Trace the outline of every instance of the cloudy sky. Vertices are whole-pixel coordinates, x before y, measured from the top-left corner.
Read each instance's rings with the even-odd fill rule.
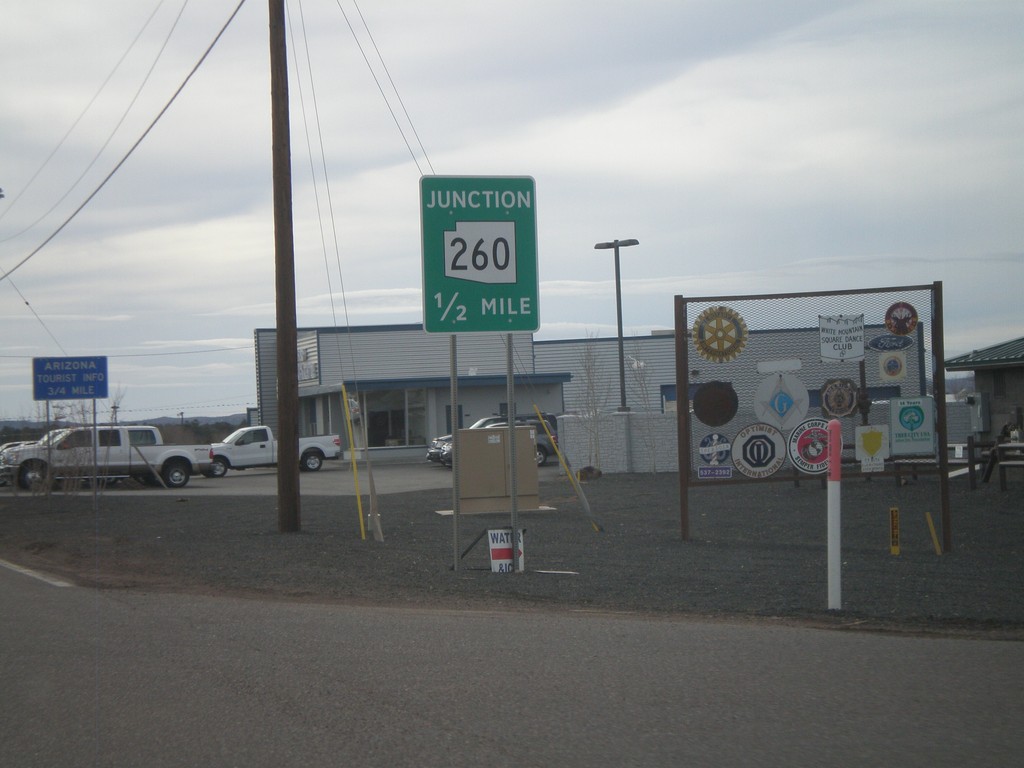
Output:
[[[621,258],[625,335],[672,327],[673,297],[865,288],[943,282],[948,356],[1024,335],[1024,7],[1020,0],[884,0],[880,2],[719,0],[522,0],[514,4],[458,0],[289,0],[298,325],[421,322],[420,175],[529,175],[537,180],[541,340],[616,335],[611,252],[593,250],[599,240],[638,238]],[[0,32],[0,315],[0,419],[33,416],[31,358],[42,356],[108,355],[111,388],[126,419],[232,414],[255,404],[253,329],[275,325],[267,2],[248,0],[181,93],[119,169],[114,170],[166,105],[234,11],[238,0],[52,0],[46,3],[6,3]]]

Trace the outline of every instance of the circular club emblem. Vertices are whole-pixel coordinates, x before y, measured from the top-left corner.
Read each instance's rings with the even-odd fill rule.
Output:
[[[901,426],[909,432],[915,431],[924,424],[925,418],[924,410],[919,405],[910,405],[902,407],[899,412],[898,419]]]
[[[829,462],[828,449],[828,422],[822,419],[809,419],[797,426],[792,433],[789,440],[789,455],[794,465],[803,472],[811,474],[820,474],[827,471]]]
[[[718,433],[712,433],[705,436],[700,442],[698,451],[701,458],[706,464],[713,466],[717,466],[725,463],[729,459],[731,452],[731,444],[727,437]]]
[[[738,396],[730,383],[718,381],[711,381],[700,385],[694,394],[693,401],[694,414],[700,421],[708,426],[715,427],[728,423],[736,414],[738,407]]]
[[[899,336],[905,336],[911,334],[915,329],[918,323],[918,316],[914,307],[910,304],[906,302],[898,302],[890,306],[885,315],[885,324],[890,333]]]
[[[754,401],[754,408],[757,418],[776,427],[784,432],[788,431],[806,417],[809,401],[807,388],[799,378],[790,374],[779,374],[765,378],[756,391]]]
[[[847,416],[853,413],[857,405],[857,386],[851,379],[831,379],[826,382],[821,391],[821,407],[826,416],[838,418]]]
[[[905,378],[905,358],[903,352],[890,352],[880,357],[880,370],[884,377],[895,379],[901,379]]]
[[[697,352],[704,358],[714,362],[724,362],[734,359],[742,350],[746,343],[748,331],[745,321],[736,311],[724,306],[714,306],[706,309],[697,316],[692,332],[692,339]]]
[[[770,476],[779,470],[785,462],[786,456],[785,440],[782,433],[769,424],[757,423],[746,427],[739,432],[733,441],[733,463],[742,474],[755,479],[762,479]]]

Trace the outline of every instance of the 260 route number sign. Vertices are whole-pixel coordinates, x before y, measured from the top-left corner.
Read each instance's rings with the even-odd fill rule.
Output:
[[[425,176],[421,178],[421,222],[422,226],[424,327],[426,331],[450,333],[536,331],[539,327],[535,182],[531,177],[459,177]]]

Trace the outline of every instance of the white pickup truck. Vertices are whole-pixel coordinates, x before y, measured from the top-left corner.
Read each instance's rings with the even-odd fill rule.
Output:
[[[278,458],[277,442],[268,426],[255,426],[241,428],[232,433],[221,442],[209,446],[210,477],[223,477],[229,469],[242,470],[246,468],[276,466]],[[301,471],[318,471],[326,459],[338,459],[340,455],[340,440],[338,436],[325,435],[299,438],[299,466]]]
[[[184,488],[193,474],[208,474],[210,470],[209,445],[165,445],[158,427],[131,425],[68,428],[51,431],[40,441],[6,449],[0,456],[0,477],[26,490],[33,490],[51,484],[56,480],[77,481],[97,479],[104,481],[131,478],[147,484],[162,483],[169,488]]]

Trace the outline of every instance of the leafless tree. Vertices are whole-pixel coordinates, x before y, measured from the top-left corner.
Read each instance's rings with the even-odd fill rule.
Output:
[[[588,438],[587,461],[589,465],[601,469],[600,439],[601,414],[607,403],[609,391],[608,383],[601,376],[594,342],[595,334],[586,332],[586,341],[578,354],[578,365],[584,390],[582,399],[583,405],[579,414]]]
[[[633,349],[633,354],[626,355],[625,366],[636,393],[636,400],[640,403],[645,414],[644,419],[651,418],[647,415],[656,411],[651,400],[649,374],[646,362],[636,356],[639,352],[639,345],[634,342]],[[656,430],[646,428],[639,430],[641,438],[650,460],[650,471],[657,473],[657,439]]]

